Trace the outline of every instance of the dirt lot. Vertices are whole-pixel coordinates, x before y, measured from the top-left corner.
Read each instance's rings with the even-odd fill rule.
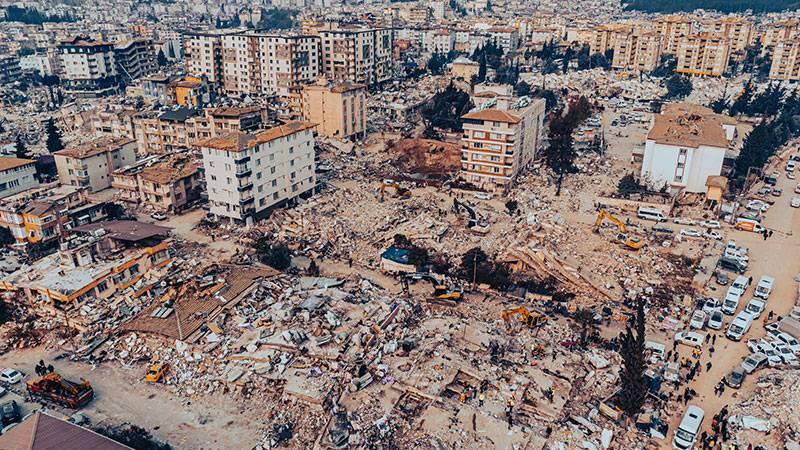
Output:
[[[411,173],[434,174],[450,174],[460,169],[460,146],[456,144],[427,139],[406,139],[395,142],[391,149],[404,171]]]

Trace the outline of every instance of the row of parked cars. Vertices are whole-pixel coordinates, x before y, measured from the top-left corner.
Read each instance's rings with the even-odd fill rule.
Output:
[[[4,433],[15,426],[23,420],[19,406],[15,400],[9,400],[0,403],[0,422],[2,425],[0,428],[0,435]],[[0,371],[0,382],[6,385],[12,385],[20,382],[23,378],[24,374],[15,369],[8,368]],[[0,386],[0,397],[5,397],[9,390],[4,386]]]

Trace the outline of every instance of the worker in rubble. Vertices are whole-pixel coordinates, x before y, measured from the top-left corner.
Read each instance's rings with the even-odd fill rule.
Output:
[[[459,397],[460,401],[462,404],[466,402],[466,391],[462,391]]]
[[[479,407],[483,407],[485,399],[485,395],[482,391],[479,395],[478,399],[479,401]]]

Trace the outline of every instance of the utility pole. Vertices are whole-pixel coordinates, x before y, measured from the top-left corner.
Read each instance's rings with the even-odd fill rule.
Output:
[[[473,278],[472,282],[473,288],[474,290],[476,286],[477,263],[477,251],[474,255],[473,260]]]

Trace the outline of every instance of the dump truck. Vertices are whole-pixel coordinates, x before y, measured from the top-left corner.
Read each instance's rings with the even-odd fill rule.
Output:
[[[56,373],[49,373],[40,378],[26,383],[28,392],[31,396],[40,398],[51,401],[69,408],[76,409],[85,405],[93,398],[94,392],[92,387],[88,381],[81,378],[80,384],[66,379]]]

